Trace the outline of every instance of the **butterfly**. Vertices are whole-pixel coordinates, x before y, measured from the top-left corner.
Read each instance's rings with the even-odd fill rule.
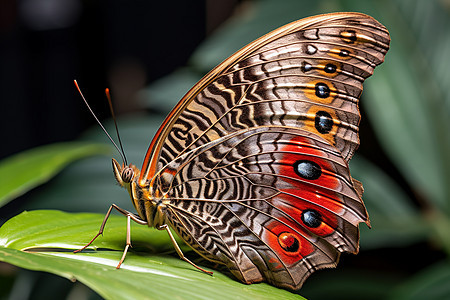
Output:
[[[180,257],[202,271],[209,273],[185,258],[175,241],[169,227],[194,250],[209,261],[225,265],[237,279],[247,284],[265,281],[275,286],[297,291],[308,276],[318,269],[335,267],[342,252],[358,253],[359,247],[359,222],[371,225],[362,198],[363,188],[361,183],[350,176],[348,163],[359,144],[358,127],[360,120],[358,105],[363,82],[383,60],[391,42],[387,29],[371,17],[360,13],[332,13],[305,18],[281,27],[247,45],[213,69],[187,93],[170,113],[157,132],[149,147],[141,169],[125,161],[122,165],[113,158],[113,172],[118,183],[127,190],[138,214],[131,213],[113,204],[106,215],[100,231],[91,242],[101,233],[113,208],[140,224],[167,231]],[[131,243],[128,224],[126,247],[118,267],[123,261]]]

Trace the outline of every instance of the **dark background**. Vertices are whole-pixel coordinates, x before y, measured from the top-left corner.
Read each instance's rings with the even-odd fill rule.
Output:
[[[170,73],[180,65],[184,65],[195,47],[216,27],[232,13],[234,6],[240,1],[127,1],[113,0],[109,1],[53,0],[26,1],[2,0],[0,4],[0,93],[1,115],[0,121],[1,135],[0,158],[36,146],[59,141],[72,140],[94,122],[82,103],[73,83],[76,78],[100,119],[109,116],[104,94],[105,87],[111,87],[118,114],[138,109],[132,102],[136,92],[152,81]]]
[[[96,115],[101,119],[110,117],[104,92],[106,86],[111,89],[117,115],[143,109],[136,101],[137,93],[152,81],[161,78],[186,64],[193,51],[204,39],[226,20],[243,1],[236,0],[166,1],[155,1],[139,0],[133,1],[113,0],[109,1],[55,0],[2,0],[0,4],[0,104],[1,110],[0,127],[1,136],[0,159],[26,149],[55,142],[73,140],[94,123],[72,82],[77,79]],[[362,144],[359,151],[380,165],[405,185],[397,170],[382,151],[376,151],[380,148],[363,112],[361,127]]]
[[[185,65],[196,47],[203,41],[238,8],[249,3],[273,2],[274,7],[282,7],[284,16],[292,13],[297,18],[329,11],[361,11],[372,15],[387,26],[392,36],[392,44],[385,63],[375,71],[375,76],[366,82],[362,101],[361,146],[357,153],[372,163],[359,168],[351,167],[352,176],[363,181],[366,188],[364,197],[374,228],[361,233],[361,252],[358,256],[344,255],[338,269],[315,273],[300,294],[328,300],[332,294],[335,299],[375,299],[405,295],[404,299],[418,291],[428,296],[434,291],[435,299],[442,299],[441,295],[449,295],[450,269],[448,262],[450,251],[450,198],[440,198],[431,192],[441,185],[430,178],[437,178],[448,183],[449,153],[448,117],[440,124],[439,112],[445,112],[450,98],[446,78],[450,78],[450,65],[446,51],[450,42],[449,2],[440,0],[307,1],[260,1],[216,0],[190,1],[112,0],[108,1],[66,0],[0,0],[0,142],[0,158],[37,146],[59,141],[74,140],[94,124],[73,83],[76,78],[97,115],[103,120],[110,117],[104,94],[105,87],[110,87],[118,115],[144,109],[137,103],[138,93],[150,83]],[[110,194],[117,194],[126,204],[132,206],[125,192],[114,190],[109,157],[100,162],[105,168],[92,173],[92,167],[86,163],[89,172],[63,171],[48,184],[37,188],[0,208],[0,218],[2,222],[22,211],[21,203],[42,202],[38,208],[104,212],[113,200]],[[386,80],[385,91],[377,85],[371,89],[386,96],[385,109],[375,110],[376,106],[369,106],[370,84],[374,82],[382,83]],[[270,21],[279,18],[269,10],[260,16],[257,23],[247,22],[245,29],[257,24],[263,33],[276,28]],[[421,177],[411,172],[416,165],[433,167],[420,169]],[[136,134],[147,146],[153,136]],[[107,174],[107,186],[98,181],[98,173]],[[387,119],[376,118],[376,114],[391,116],[390,128],[386,128]],[[438,151],[430,151],[443,149],[439,163],[432,163]],[[404,136],[415,142],[411,148],[404,145]],[[146,147],[142,150],[135,162],[139,166]],[[46,290],[41,282],[36,281],[36,289]],[[60,278],[61,285],[71,286],[71,282]],[[88,183],[99,185],[94,194]],[[58,276],[40,273],[54,281]],[[20,270],[27,276],[38,273]],[[248,36],[248,42],[260,36]],[[303,7],[291,8],[293,2]],[[225,33],[226,43],[233,43]],[[72,209],[77,203],[79,210]],[[51,193],[58,188],[63,191]],[[438,271],[430,270],[434,265]]]

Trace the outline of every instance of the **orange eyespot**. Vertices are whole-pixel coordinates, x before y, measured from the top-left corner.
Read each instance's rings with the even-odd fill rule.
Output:
[[[345,43],[352,44],[356,42],[358,38],[358,37],[357,33],[353,30],[345,30],[340,33],[341,38]]]
[[[305,95],[310,99],[314,101],[318,102],[322,104],[330,104],[334,100],[337,95],[337,90],[331,82],[326,80],[314,80],[306,84],[304,91]]]
[[[336,145],[335,137],[338,128],[340,124],[339,120],[336,115],[334,110],[321,106],[313,105],[308,111],[304,126],[310,130],[311,132],[315,132],[324,138],[328,140],[331,144]]]
[[[341,64],[338,62],[333,61],[329,61],[323,60],[325,61],[320,61],[320,62],[317,67],[318,70],[321,75],[324,76],[331,78],[332,78],[338,75],[341,71]]]
[[[351,49],[343,48],[336,48],[329,50],[328,54],[331,56],[340,60],[348,60],[354,57],[354,55]]]

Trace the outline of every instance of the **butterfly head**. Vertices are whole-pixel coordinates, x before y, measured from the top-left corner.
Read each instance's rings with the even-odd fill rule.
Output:
[[[139,170],[136,166],[129,164],[131,165],[121,165],[114,159],[112,159],[112,163],[114,175],[119,185],[125,188],[131,193],[132,182],[139,176]]]
[[[164,210],[166,203],[164,198],[159,193],[153,194],[150,192],[151,188],[144,186],[139,183],[140,170],[135,166],[131,164],[128,165],[124,164],[119,164],[114,158],[112,161],[114,175],[119,185],[127,190],[136,209],[141,219],[146,220],[149,226],[158,228],[166,223]],[[144,207],[139,204],[143,202],[142,200],[148,201],[149,205]]]

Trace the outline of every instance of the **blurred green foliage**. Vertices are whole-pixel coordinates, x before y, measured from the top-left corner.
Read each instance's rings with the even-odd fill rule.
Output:
[[[13,199],[23,194],[50,179],[70,163],[85,157],[88,157],[97,154],[106,154],[110,152],[109,146],[101,144],[97,144],[73,142],[71,143],[61,143],[44,146],[22,152],[0,162],[0,177],[2,180],[0,187],[0,206],[4,205]]]
[[[265,33],[291,21],[315,14],[337,11],[358,11],[371,15],[387,27],[391,33],[392,43],[384,64],[376,69],[374,76],[367,80],[361,103],[363,114],[362,126],[361,147],[360,155],[351,161],[351,174],[365,184],[364,199],[371,217],[372,229],[361,227],[361,253],[357,256],[344,255],[338,269],[317,272],[307,280],[299,294],[312,299],[439,299],[450,298],[450,265],[448,260],[450,248],[450,137],[448,121],[450,116],[450,93],[446,85],[450,79],[450,2],[442,0],[423,1],[417,0],[376,0],[371,1],[341,0],[304,1],[298,0],[262,0],[244,2],[239,11],[200,46],[186,67],[155,82],[142,92],[142,105],[148,108],[149,113],[128,115],[119,119],[123,140],[129,160],[139,166],[150,141],[162,120],[161,111],[167,112],[200,77],[236,50]],[[72,165],[34,196],[31,203],[24,204],[24,209],[50,208],[74,212],[105,212],[112,202],[126,209],[133,209],[126,192],[113,185],[110,162],[103,157],[92,157]],[[96,142],[105,140],[99,128],[93,128],[81,139],[86,142]],[[17,287],[29,273],[21,272],[15,280],[13,289]],[[5,277],[0,285],[12,283],[9,275],[0,275]],[[40,291],[35,279],[29,289]],[[0,291],[9,290],[2,285]],[[76,284],[71,289],[80,289]]]

